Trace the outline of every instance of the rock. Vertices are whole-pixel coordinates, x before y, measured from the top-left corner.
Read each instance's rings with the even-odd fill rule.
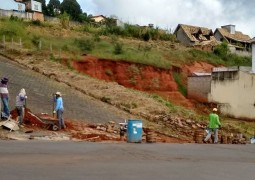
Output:
[[[195,129],[197,129],[197,126],[193,124],[192,123],[192,128]]]
[[[188,120],[187,118],[186,123],[191,124],[192,122],[189,118]]]
[[[179,118],[178,120],[178,126],[183,127],[183,123],[182,122]]]

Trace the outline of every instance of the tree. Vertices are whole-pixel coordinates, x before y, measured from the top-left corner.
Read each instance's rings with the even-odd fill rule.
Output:
[[[42,6],[42,13],[45,15],[49,15],[49,13],[46,5],[46,1],[44,0],[38,0],[36,1],[41,2]]]
[[[78,21],[84,23],[85,22],[89,23],[91,21],[90,16],[86,15],[88,14],[84,12],[83,13],[79,15],[79,17]]]
[[[60,8],[62,15],[65,12],[70,15],[71,19],[74,20],[78,21],[80,20],[80,16],[82,13],[81,7],[80,6],[76,0],[63,0],[63,2],[61,4]]]
[[[58,16],[56,15],[60,14],[60,1],[58,0],[50,0],[47,6],[49,15],[52,16]]]

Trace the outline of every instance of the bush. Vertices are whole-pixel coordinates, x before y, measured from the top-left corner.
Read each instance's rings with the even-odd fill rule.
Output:
[[[146,31],[143,35],[143,40],[145,41],[149,41],[151,37],[151,36],[149,32],[150,31]]]
[[[114,49],[114,54],[118,55],[123,53],[123,44],[119,42],[117,42],[116,44],[115,42]]]
[[[25,27],[22,22],[16,21],[6,21],[8,22],[4,23],[4,26],[0,26],[0,35],[5,35],[5,36],[10,38],[15,37],[23,37],[25,34]]]
[[[39,47],[39,46],[41,39],[39,36],[33,36],[32,41],[33,45],[37,47]]]
[[[222,43],[216,46],[216,48],[214,50],[214,54],[215,54],[222,58],[223,59],[227,58],[226,57],[230,52],[229,47],[228,49],[228,44],[225,42]]]
[[[22,22],[24,20],[16,16],[11,15],[9,19],[11,21],[18,21]]]
[[[59,17],[61,24],[64,29],[68,29],[69,27],[70,17],[65,11],[63,14],[59,15]]]
[[[89,39],[75,39],[75,42],[74,42],[81,51],[86,51],[84,52],[91,51],[94,49],[95,45],[93,40]]]
[[[95,33],[94,36],[94,41],[96,42],[100,42],[101,41],[100,36],[98,33]]]
[[[42,25],[40,20],[32,20],[32,24],[37,26],[41,26]]]

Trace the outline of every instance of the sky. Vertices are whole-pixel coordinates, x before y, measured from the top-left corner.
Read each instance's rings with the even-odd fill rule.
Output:
[[[236,30],[248,35],[252,38],[255,37],[255,15],[254,10],[255,4],[255,0],[77,0],[84,12],[94,15],[103,15],[109,17],[114,15],[124,22],[132,24],[147,25],[151,23],[156,27],[169,30],[174,31],[178,24],[184,24],[209,28],[213,30],[222,26],[230,24],[236,25]]]

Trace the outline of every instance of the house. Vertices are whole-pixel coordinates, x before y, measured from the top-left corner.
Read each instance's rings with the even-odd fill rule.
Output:
[[[194,73],[188,77],[188,98],[194,99],[200,102],[216,103],[221,113],[235,118],[254,120],[255,118],[255,54],[255,37],[250,42],[252,46],[252,67],[237,66],[233,67],[216,67],[212,68],[212,73]]]
[[[175,30],[174,33],[176,36],[177,40],[178,40],[183,44],[189,46],[205,46],[209,44],[212,48],[213,47],[218,44],[215,38],[212,30],[204,27],[200,27],[194,26],[189,25],[179,24]]]
[[[32,17],[33,20],[37,20],[44,21],[44,16],[42,12],[42,3],[34,0],[24,0],[22,1],[26,6],[26,11],[32,13],[33,16]]]
[[[33,0],[24,0],[21,2],[25,3],[26,7],[26,11],[31,12],[37,12],[42,13],[42,6],[41,2],[40,2]]]
[[[107,18],[106,17],[102,15],[97,15],[99,16],[92,16],[91,19],[98,23],[105,21]]]
[[[37,20],[44,21],[44,16],[42,12],[42,7],[41,3],[33,0],[0,0],[0,2],[3,1],[5,2],[0,3],[0,15],[9,17],[12,16],[18,16],[16,17],[32,20]]]
[[[218,109],[219,107],[221,113],[227,115],[231,117],[245,119],[255,119],[255,75],[252,71],[251,67],[244,67],[228,67],[214,68],[212,73],[211,90],[208,97],[208,101],[214,103],[218,104]]]
[[[242,67],[244,66],[236,67],[227,67],[213,68],[212,72],[211,91],[208,96],[208,101],[210,102],[217,103],[220,110],[222,114],[228,115],[232,117],[246,119],[254,120],[255,118],[255,58],[255,37],[250,42],[252,46],[252,67]]]
[[[25,6],[24,4],[14,0],[0,0],[0,9],[4,10],[8,10],[15,11],[24,12],[25,10]]]
[[[91,19],[95,21],[97,23],[101,23],[101,24],[107,21],[108,19],[108,23],[109,23],[114,26],[123,27],[124,27],[124,23],[115,16],[113,16],[109,18],[106,17],[102,15],[97,15],[99,16],[92,16]]]
[[[250,55],[249,51],[251,51],[251,44],[250,42],[251,38],[247,35],[243,34],[242,32],[238,31],[235,30],[235,25],[224,25],[226,26],[221,26],[221,28],[217,28],[214,33],[215,38],[219,41],[223,42],[224,41],[228,43],[229,44],[229,48],[232,53],[236,53],[240,55]]]

